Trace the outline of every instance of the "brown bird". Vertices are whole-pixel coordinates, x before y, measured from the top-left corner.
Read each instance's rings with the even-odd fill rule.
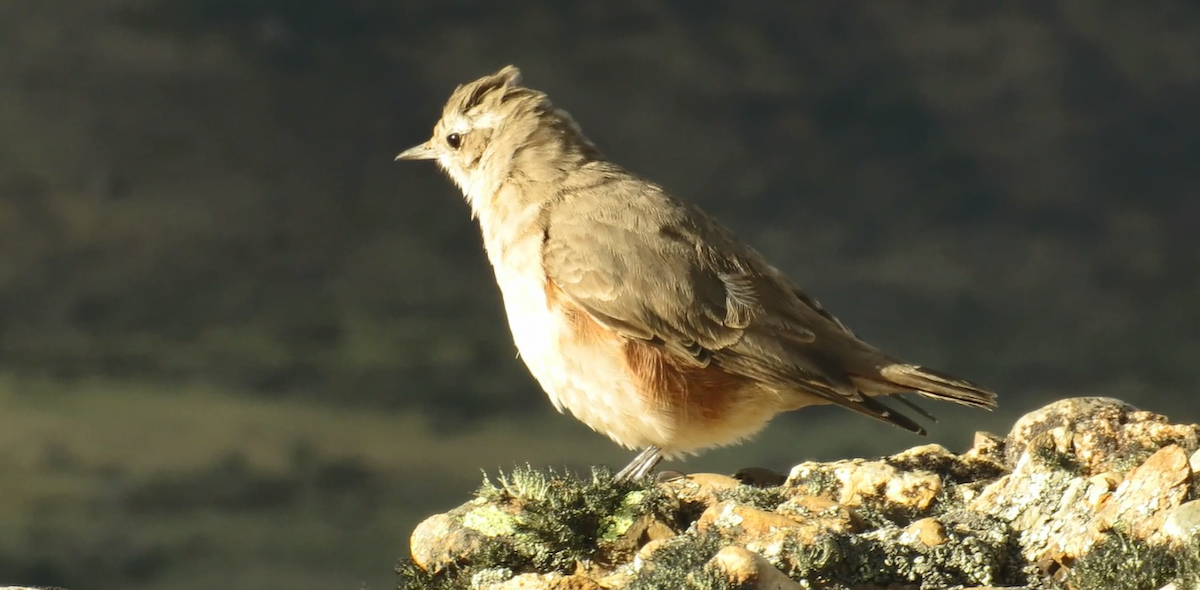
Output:
[[[462,190],[479,223],[519,354],[559,411],[566,410],[593,429],[641,453],[616,476],[620,479],[640,478],[652,471],[661,458],[694,454],[705,448],[736,443],[759,431],[778,413],[818,404],[834,404],[922,435],[925,429],[875,398],[909,392],[980,408],[994,408],[996,394],[976,384],[894,358],[859,339],[754,250],[699,209],[675,198],[661,187],[606,160],[567,113],[554,107],[544,93],[521,85],[519,71],[511,66],[455,89],[428,141],[403,152],[396,159],[434,160]],[[927,418],[933,417],[904,399],[895,398]]]

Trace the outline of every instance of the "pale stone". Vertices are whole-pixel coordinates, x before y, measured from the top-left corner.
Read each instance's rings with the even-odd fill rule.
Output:
[[[650,559],[654,552],[660,549],[667,544],[671,540],[668,538],[661,538],[652,540],[643,545],[636,553],[635,559],[639,559],[644,561]]]
[[[658,484],[671,490],[682,504],[702,505],[706,507],[718,502],[721,494],[743,485],[739,480],[729,476],[710,473],[696,473]]]
[[[587,577],[578,575],[565,575],[557,573],[540,574],[536,573],[525,573],[513,577],[503,582],[489,586],[485,590],[603,590],[600,585]]]
[[[729,501],[724,501],[709,507],[700,517],[696,524],[697,530],[703,532],[716,528],[720,533],[736,539],[751,539],[764,536],[779,529],[789,529],[805,527],[802,523],[783,515],[739,504]]]
[[[1003,464],[1005,460],[1005,447],[1006,441],[1004,437],[995,434],[979,431],[975,433],[972,446],[962,457],[969,460],[985,460],[999,464]]]
[[[1087,551],[1096,539],[1090,532],[1094,511],[1085,496],[1092,485],[1085,479],[1066,471],[1049,468],[1026,453],[1019,457],[1012,472],[988,484],[978,495],[967,504],[968,509],[991,515],[1011,523],[1012,528],[1018,532],[1026,559],[1034,563],[1049,556],[1064,555],[1077,556]]]
[[[1109,471],[1127,471],[1131,466],[1123,465],[1131,448],[1154,449],[1170,444],[1177,444],[1188,449],[1200,448],[1200,425],[1171,424],[1165,416],[1138,410],[1125,402],[1110,398],[1082,397],[1060,400],[1025,415],[1014,424],[1007,441],[1006,455],[1010,466],[1035,443],[1042,444],[1048,441],[1053,444],[1053,451],[1070,458],[1088,475]]]
[[[1109,472],[1093,475],[1087,481],[1089,486],[1086,492],[1086,501],[1093,510],[1098,510],[1111,496],[1113,491],[1117,489],[1124,477],[1120,474]]]
[[[1193,544],[1200,540],[1200,500],[1193,500],[1184,503],[1171,510],[1164,521],[1161,530],[1164,537],[1177,544]]]
[[[737,587],[749,590],[800,590],[804,587],[789,578],[762,556],[742,547],[730,546],[722,549],[711,559],[707,566],[718,570],[725,574],[731,583]]]
[[[924,518],[913,522],[903,532],[901,538],[902,542],[909,543],[917,541],[928,547],[935,547],[944,544],[949,540],[943,524],[935,518]]]
[[[775,512],[793,519],[803,524],[813,524],[825,532],[839,534],[858,532],[865,529],[865,524],[859,515],[852,509],[828,499],[809,495],[796,495],[787,499],[776,508]]]
[[[887,482],[885,497],[896,506],[915,509],[921,511],[928,509],[937,496],[942,490],[943,486],[941,477],[931,472],[906,472]]]
[[[424,570],[435,573],[456,562],[478,549],[484,539],[483,535],[472,529],[464,527],[456,519],[446,514],[437,514],[426,519],[415,528],[410,538],[411,555],[414,562]]]
[[[1096,516],[1094,527],[1097,532],[1106,532],[1119,522],[1126,526],[1129,534],[1145,540],[1157,540],[1169,512],[1182,504],[1188,495],[1191,474],[1186,452],[1177,445],[1168,445],[1154,453],[1124,479]]]
[[[942,479],[935,473],[922,470],[902,471],[890,464],[882,461],[869,461],[856,459],[825,464],[813,463],[803,463],[793,467],[786,486],[802,489],[807,493],[817,492],[802,484],[817,472],[832,476],[837,482],[836,490],[821,490],[817,495],[828,497],[846,506],[855,507],[871,504],[885,504],[884,508],[926,510],[943,488]]]

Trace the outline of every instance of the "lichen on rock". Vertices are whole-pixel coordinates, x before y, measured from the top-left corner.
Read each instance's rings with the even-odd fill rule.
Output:
[[[429,518],[412,533],[412,558],[401,562],[402,588],[575,589],[645,590],[662,588],[792,590],[803,588],[876,590],[888,587],[925,590],[977,587],[1156,590],[1172,583],[1177,590],[1200,588],[1200,426],[1172,424],[1166,418],[1105,397],[1060,400],[1019,419],[1006,437],[979,432],[971,449],[959,455],[937,445],[922,445],[886,458],[799,463],[785,476],[759,473],[752,478],[705,474],[631,484],[614,484],[609,471],[597,470],[586,477],[521,469],[485,482],[474,499],[453,510]]]

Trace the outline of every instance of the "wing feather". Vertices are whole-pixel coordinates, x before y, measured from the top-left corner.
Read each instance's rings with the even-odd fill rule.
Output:
[[[547,275],[561,291],[598,322],[626,337],[658,344],[680,362],[703,366],[715,361],[731,373],[805,390],[822,397],[841,396],[851,400],[862,397],[832,359],[824,357],[821,346],[831,344],[817,334],[832,334],[844,340],[848,332],[752,250],[699,211],[666,195],[662,190],[631,177],[628,182],[608,182],[606,198],[573,198],[569,206],[549,210],[542,258]]]
[[[749,378],[792,395],[800,405],[819,399],[921,434],[923,428],[864,392],[855,380],[883,380],[899,391],[908,390],[961,403],[981,404],[987,392],[964,382],[945,382],[918,367],[905,373],[919,375],[899,381],[884,374],[898,362],[855,337],[848,328],[755,252],[697,209],[670,197],[661,189],[614,167],[601,171],[607,173],[603,194],[571,193],[545,210],[543,264],[548,277],[565,296],[600,324],[627,338],[657,345],[679,364],[702,367],[714,364],[726,373]]]

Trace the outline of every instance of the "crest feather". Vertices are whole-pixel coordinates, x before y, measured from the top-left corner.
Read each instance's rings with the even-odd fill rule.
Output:
[[[507,95],[510,87],[518,87],[521,77],[520,69],[509,64],[494,74],[486,76],[465,85],[461,85],[456,89],[447,105],[447,111],[452,111],[464,115],[487,102],[496,101],[501,103]]]

